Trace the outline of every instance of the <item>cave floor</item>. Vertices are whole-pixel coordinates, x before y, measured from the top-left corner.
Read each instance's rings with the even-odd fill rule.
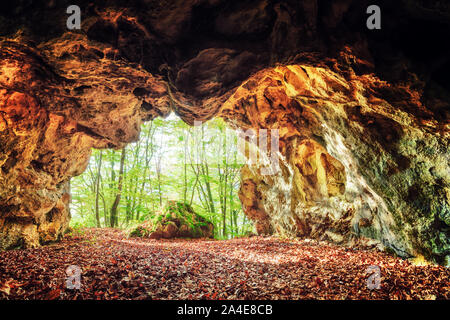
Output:
[[[272,237],[256,237],[227,240],[172,240],[128,239],[122,231],[111,229],[86,229],[75,236],[67,236],[59,243],[35,249],[17,250],[0,252],[0,299],[450,299],[450,268],[435,266],[417,266],[374,249],[345,248],[321,242],[302,240],[282,240]],[[80,289],[66,289],[66,268],[70,265],[77,265],[82,269]],[[381,273],[380,289],[367,288],[367,268],[372,265],[379,266]]]

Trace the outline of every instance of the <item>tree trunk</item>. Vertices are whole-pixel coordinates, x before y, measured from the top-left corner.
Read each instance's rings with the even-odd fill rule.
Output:
[[[140,220],[140,213],[142,209],[141,207],[145,189],[147,181],[147,175],[149,171],[149,168],[150,162],[153,157],[153,140],[154,130],[152,133],[153,123],[151,121],[145,144],[145,163],[142,180],[141,189],[140,187],[138,206],[136,214],[136,220]],[[149,184],[151,184],[151,180],[149,177]],[[150,144],[151,141],[151,146]]]
[[[101,173],[102,159],[102,155],[103,157],[102,151],[100,151],[98,164],[98,168],[96,180],[96,189],[95,206],[95,210],[97,227],[99,228],[101,227],[100,223],[99,204],[99,195],[100,179]]]
[[[118,226],[118,208],[120,203],[122,191],[123,178],[124,166],[126,154],[126,150],[125,146],[122,150],[120,163],[119,178],[117,191],[114,203],[113,204],[111,209],[110,226],[114,227]]]

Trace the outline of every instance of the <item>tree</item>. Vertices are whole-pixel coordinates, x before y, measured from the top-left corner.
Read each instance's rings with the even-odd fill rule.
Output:
[[[98,162],[97,167],[96,188],[95,207],[95,213],[96,217],[97,227],[101,227],[100,221],[99,208],[99,202],[100,186],[101,172],[102,160],[102,156],[103,154],[101,150],[100,153]]]
[[[73,179],[72,223],[81,223],[88,226],[126,227],[151,217],[164,203],[166,199],[188,202],[200,214],[206,217],[214,224],[217,237],[231,237],[244,233],[252,227],[250,222],[243,213],[237,193],[239,189],[239,174],[241,166],[237,160],[236,136],[226,137],[226,124],[220,119],[212,120],[196,128],[189,126],[179,119],[156,119],[142,126],[140,140],[121,150],[94,150],[88,168],[84,174]],[[211,135],[210,129],[216,130]]]
[[[123,179],[124,167],[126,155],[126,147],[124,147],[121,153],[120,168],[118,182],[118,186],[117,191],[114,202],[111,209],[110,222],[110,227],[114,227],[118,226],[118,209],[120,202],[122,193]]]

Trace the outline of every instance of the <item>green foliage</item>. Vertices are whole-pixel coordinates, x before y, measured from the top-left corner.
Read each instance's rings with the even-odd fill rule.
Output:
[[[154,215],[151,219],[131,229],[129,233],[129,237],[148,237],[154,232],[159,233],[159,237],[164,237],[165,227],[172,223],[177,230],[176,237],[183,237],[194,238],[207,236],[212,231],[209,226],[213,225],[203,217],[196,213],[189,204],[176,201],[168,201],[161,210]]]
[[[156,119],[142,126],[139,141],[128,145],[126,149],[121,197],[118,209],[118,228],[131,229],[145,222],[156,219],[169,221],[168,214],[179,214],[179,208],[174,210],[164,207],[166,217],[157,213],[170,198],[180,203],[188,204],[199,214],[214,224],[215,236],[219,238],[227,238],[242,235],[253,228],[252,223],[244,216],[237,193],[239,188],[239,172],[241,166],[236,159],[237,149],[224,138],[226,126],[223,120],[215,119],[200,128],[190,127],[178,118],[171,117],[167,119]],[[72,215],[71,226],[99,227],[109,227],[112,206],[118,192],[119,185],[121,150],[93,150],[91,160],[85,172],[71,181],[72,200],[71,209]],[[215,129],[215,134],[207,134],[207,127]],[[194,226],[189,217],[184,217],[187,223]]]
[[[151,231],[143,225],[139,225],[132,229],[132,231],[128,233],[130,237],[147,237],[150,235]]]

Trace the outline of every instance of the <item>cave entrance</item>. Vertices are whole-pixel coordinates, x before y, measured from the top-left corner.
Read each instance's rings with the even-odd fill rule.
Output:
[[[242,163],[236,148],[237,137],[219,117],[193,127],[188,125],[172,113],[167,119],[157,118],[142,125],[140,139],[120,150],[107,149],[101,150],[94,149],[89,164],[83,174],[71,180],[72,201],[70,205],[72,218],[70,224],[72,228],[87,227],[118,227],[126,230],[134,235],[148,236],[156,238],[187,237],[200,237],[205,236],[226,239],[247,234],[253,232],[253,224],[244,214],[238,194],[240,185],[240,174]],[[208,221],[212,223],[213,229],[205,225]]]

